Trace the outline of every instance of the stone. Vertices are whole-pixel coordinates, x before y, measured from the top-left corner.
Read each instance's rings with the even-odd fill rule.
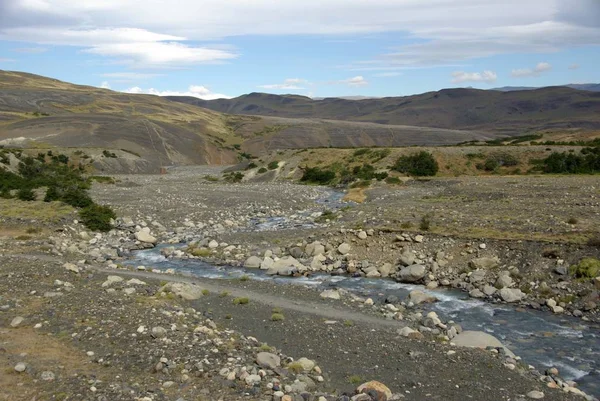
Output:
[[[368,236],[366,232],[361,230],[361,231],[358,232],[357,237],[362,240],[368,239],[367,238]]]
[[[477,289],[474,289],[469,292],[469,296],[475,298],[483,298],[487,295],[480,290],[476,288]]]
[[[266,352],[259,352],[256,357],[256,361],[259,366],[273,370],[281,365],[281,361],[280,357],[272,353]]]
[[[470,283],[475,284],[481,283],[485,281],[486,274],[486,270],[478,270],[474,271],[470,274],[469,279]]]
[[[379,274],[380,272],[381,277],[389,277],[393,269],[393,268],[392,264],[388,263],[386,263],[384,264],[378,268]]]
[[[102,287],[108,287],[115,283],[118,283],[123,281],[124,280],[122,277],[113,275],[109,275],[111,276],[107,276],[107,280],[103,282]]]
[[[401,282],[412,283],[416,282],[420,280],[424,277],[426,273],[426,269],[424,265],[420,265],[416,265],[406,266],[401,269],[398,276],[398,280]]]
[[[260,267],[261,270],[268,270],[272,268],[274,264],[274,259],[268,256],[265,256],[264,260],[261,262]]]
[[[557,306],[557,302],[553,299],[552,300],[551,298],[546,300],[546,305],[551,309]]]
[[[469,266],[474,269],[478,269],[487,270],[495,268],[499,266],[499,261],[497,258],[483,257],[481,258],[477,258],[473,259],[469,262]]]
[[[407,250],[401,254],[400,259],[400,263],[404,266],[409,266],[414,264],[416,259],[416,257],[414,253]]]
[[[14,370],[19,373],[21,373],[25,371],[27,367],[26,363],[20,362],[14,366]]]
[[[347,255],[350,251],[351,249],[350,245],[346,243],[343,243],[338,246],[338,252],[343,255]]]
[[[186,300],[197,300],[203,296],[202,291],[204,290],[198,286],[192,284],[184,283],[168,283],[161,289],[166,292],[170,292]]]
[[[157,243],[157,239],[148,232],[150,230],[144,230],[144,229],[135,233],[135,236],[138,241],[146,243],[155,244]]]
[[[54,381],[55,379],[55,374],[51,371],[43,371],[40,376],[43,381]]]
[[[138,279],[134,278],[133,278],[127,281],[128,286],[129,285],[146,285],[146,283]]]
[[[13,318],[10,324],[10,325],[12,328],[16,328],[26,319],[22,318],[24,317],[18,316],[14,318]]]
[[[80,273],[80,271],[79,267],[74,264],[70,263],[65,263],[63,266],[66,270],[75,273]]]
[[[514,354],[507,348],[495,337],[487,333],[480,331],[463,331],[463,332],[454,337],[452,341],[456,346],[478,348],[486,349],[488,347],[498,348],[502,348],[510,357],[514,357]]]
[[[526,294],[521,291],[520,289],[516,289],[502,288],[499,292],[500,297],[506,302],[510,303],[517,302],[525,298]]]
[[[315,366],[316,365],[314,361],[311,360],[304,357],[303,357],[295,361],[299,364],[300,364],[305,372],[310,372]]]
[[[151,333],[152,337],[157,338],[162,338],[166,337],[167,333],[167,331],[165,328],[158,326],[152,328]]]
[[[357,387],[356,392],[360,394],[362,393],[371,395],[372,400],[374,395],[376,396],[375,401],[386,401],[392,397],[392,393],[390,389],[382,383],[377,381],[371,381],[364,383]]]
[[[527,397],[531,399],[543,399],[545,395],[544,394],[544,393],[540,391],[535,390],[527,393]]]
[[[339,300],[341,297],[340,298],[340,293],[338,290],[332,289],[330,290],[326,290],[320,293],[320,297],[322,298]]]
[[[561,275],[563,276],[568,274],[568,270],[566,266],[564,265],[560,265],[555,267],[554,272],[559,275]]]
[[[405,337],[412,339],[422,339],[424,338],[423,334],[407,326],[398,330],[397,333],[402,336]]]
[[[244,267],[247,268],[260,268],[263,261],[262,259],[256,256],[249,256],[251,257],[247,258],[244,264]]]
[[[594,279],[594,284],[596,289],[600,289],[600,276]]]
[[[413,304],[418,305],[424,303],[431,303],[436,302],[439,300],[435,297],[427,294],[421,291],[417,290],[412,290],[409,295],[409,299]]]
[[[424,236],[422,235],[417,235],[414,237],[414,241],[418,243],[422,243],[424,239]]]
[[[489,285],[485,285],[483,288],[483,293],[488,296],[490,296],[496,293],[497,289],[493,286]]]
[[[208,244],[208,248],[213,249],[215,249],[219,247],[219,243],[217,241],[213,240],[211,240]]]
[[[501,289],[509,287],[513,284],[513,279],[507,274],[501,274],[496,281],[496,287]]]

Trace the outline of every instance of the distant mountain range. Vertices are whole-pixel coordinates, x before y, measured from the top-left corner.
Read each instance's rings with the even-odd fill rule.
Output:
[[[276,117],[321,119],[376,123],[395,126],[400,125],[484,132],[511,135],[548,129],[580,128],[596,130],[600,128],[600,92],[585,91],[564,87],[547,87],[541,89],[517,91],[481,90],[464,88],[448,89],[411,96],[378,98],[355,100],[336,98],[327,98],[319,100],[297,95],[279,95],[260,93],[252,93],[231,99],[203,100],[191,97],[168,97],[173,101],[187,103],[227,114],[251,115]]]
[[[574,84],[562,85],[562,86],[574,89],[587,91],[600,92],[600,84],[589,83],[591,84]],[[542,89],[539,87],[524,87],[504,86],[506,87],[494,88],[490,90],[503,91],[501,92],[519,91],[531,90]]]

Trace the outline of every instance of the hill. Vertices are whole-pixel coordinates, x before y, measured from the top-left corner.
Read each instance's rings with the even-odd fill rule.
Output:
[[[535,90],[510,92],[490,91],[471,89],[448,89],[411,96],[356,100],[333,98],[318,100],[300,96],[253,93],[232,99],[204,100],[186,97],[169,97],[170,100],[194,105],[225,113],[296,118],[313,118],[395,125],[402,125],[459,130],[476,131],[508,135],[519,135],[523,133],[549,129],[579,128],[590,129],[600,129],[600,93],[583,91],[562,87],[552,87]]]
[[[600,92],[600,84],[595,84],[591,83],[589,84],[574,84],[562,85],[562,86],[574,89],[586,91]],[[494,88],[490,90],[493,90],[507,92],[513,91],[532,90],[541,89],[538,87],[522,87],[506,86],[504,87]]]
[[[119,160],[106,160],[103,167],[129,171],[158,171],[159,167],[177,164],[229,164],[237,161],[237,153],[233,146],[242,141],[232,133],[227,123],[227,118],[221,114],[150,95],[131,95],[93,87],[75,85],[27,73],[0,71],[0,144],[15,143],[38,147],[82,148],[126,150],[119,153]]]

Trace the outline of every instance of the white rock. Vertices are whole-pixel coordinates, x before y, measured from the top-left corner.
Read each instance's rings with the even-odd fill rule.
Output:
[[[321,293],[320,296],[323,298],[339,300],[341,297],[340,298],[340,293],[339,291],[334,289],[329,289],[331,290],[326,290]]]
[[[343,243],[338,246],[338,252],[343,255],[345,255],[349,253],[351,249],[350,245],[346,243]]]
[[[11,327],[14,328],[18,327],[25,319],[23,317],[19,316],[18,316],[14,318],[13,318],[10,324]]]
[[[208,245],[209,248],[211,249],[215,249],[219,247],[219,243],[217,241],[213,240],[211,240]]]
[[[361,230],[361,231],[358,232],[357,237],[363,240],[368,238],[366,237],[368,237],[366,232]]]
[[[14,368],[15,371],[21,373],[25,371],[27,367],[25,363],[21,362],[20,362],[16,364]]]
[[[157,243],[157,239],[150,234],[147,230],[141,230],[135,233],[135,235],[136,239],[141,242],[155,244]]]
[[[534,390],[535,391],[529,391],[531,392],[527,393],[527,397],[531,399],[543,399],[544,397],[545,396],[543,392]]]

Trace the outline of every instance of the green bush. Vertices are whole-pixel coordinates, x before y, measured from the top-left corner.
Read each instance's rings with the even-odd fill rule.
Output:
[[[353,156],[356,157],[361,156],[367,154],[371,152],[371,149],[365,148],[361,149],[358,149],[354,151]]]
[[[61,199],[61,195],[56,186],[52,185],[48,187],[44,198],[44,202],[48,202],[57,201]]]
[[[271,316],[271,321],[283,321],[285,318],[283,314],[281,313],[273,313]]]
[[[244,305],[249,303],[249,299],[246,297],[241,297],[233,299],[233,304],[236,305]]]
[[[112,227],[110,220],[116,218],[116,214],[110,207],[96,204],[92,204],[80,210],[79,214],[82,222],[87,228],[93,231],[101,231],[105,232],[110,230]]]
[[[569,271],[574,277],[579,278],[590,279],[596,277],[600,275],[600,260],[593,258],[585,258],[580,261],[580,263],[570,267]]]
[[[600,172],[600,145],[590,149],[590,147],[582,149],[580,154],[570,153],[565,152],[563,153],[553,152],[552,154],[542,161],[542,168],[544,173],[565,174],[588,174]]]
[[[393,185],[398,185],[402,184],[402,180],[400,178],[396,177],[388,177],[385,179],[386,183]]]
[[[279,166],[279,162],[277,161],[273,161],[269,163],[267,167],[270,170],[274,170],[278,168]]]
[[[306,168],[301,179],[301,181],[305,182],[318,184],[322,185],[326,185],[331,183],[336,177],[336,173],[334,171],[321,169],[317,167],[312,168]]]
[[[419,227],[421,230],[428,231],[431,227],[431,215],[429,214],[423,215],[420,221]]]
[[[268,171],[265,167],[261,167],[258,171],[258,174],[263,174],[267,172]]]
[[[78,208],[83,208],[91,206],[94,203],[90,196],[82,189],[69,189],[62,194],[61,200],[65,203],[71,206]]]
[[[19,200],[26,201],[34,201],[36,200],[36,196],[32,189],[28,188],[21,188],[17,193],[17,197]]]
[[[393,170],[413,176],[435,176],[439,170],[439,165],[431,153],[424,151],[418,153],[413,155],[399,157],[393,167]]]

